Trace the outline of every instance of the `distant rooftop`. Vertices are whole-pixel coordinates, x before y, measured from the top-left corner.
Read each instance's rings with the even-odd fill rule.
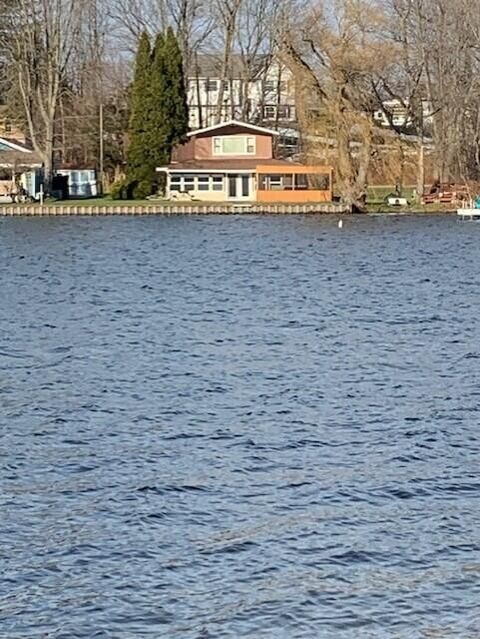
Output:
[[[230,61],[230,72],[235,77],[241,77],[244,71],[244,67],[246,63],[253,69],[255,75],[262,73],[267,68],[271,61],[272,55],[262,54],[248,58],[244,58],[239,54],[232,54]],[[221,72],[222,60],[222,55],[219,53],[211,53],[207,54],[199,54],[196,59],[197,66],[196,69],[196,74],[201,77],[219,77]]]
[[[205,133],[209,133],[216,130],[234,127],[242,128],[261,133],[265,133],[273,136],[279,135],[278,131],[268,128],[260,126],[247,122],[232,119],[230,120],[224,121],[214,125],[190,131],[187,135],[188,137],[195,136]]]

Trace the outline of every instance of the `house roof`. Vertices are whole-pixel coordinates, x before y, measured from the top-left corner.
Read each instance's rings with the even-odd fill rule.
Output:
[[[34,152],[28,155],[26,154],[14,151],[8,151],[4,152],[0,151],[0,168],[14,168],[18,169],[23,168],[39,168],[43,165],[41,160]]]
[[[42,162],[37,153],[15,140],[4,138],[0,138],[0,168],[6,168],[19,167],[34,168],[41,167]]]
[[[253,72],[254,76],[259,75],[267,68],[271,61],[271,55],[265,54],[261,54],[253,56],[243,56],[240,54],[233,54],[230,59],[230,65],[229,76],[236,80],[244,77],[246,67]],[[192,71],[189,77],[220,78],[223,60],[223,55],[220,53],[207,53],[198,55],[192,66]]]
[[[279,135],[278,131],[255,125],[245,122],[234,120],[231,120],[224,122],[192,131],[186,135],[190,137],[224,128],[231,126],[235,126],[248,129],[254,131],[262,133],[266,133],[270,135]]]
[[[17,151],[23,153],[32,154],[33,150],[27,147],[16,140],[0,137],[0,153],[11,151]]]
[[[222,173],[230,171],[246,171],[250,170],[254,172],[258,166],[267,166],[278,167],[285,166],[286,168],[294,166],[302,166],[301,164],[286,160],[276,159],[264,160],[258,159],[233,159],[211,160],[189,160],[171,164],[166,167],[159,167],[156,171],[161,171],[167,169],[171,172],[174,171],[183,172],[208,171],[214,173]]]

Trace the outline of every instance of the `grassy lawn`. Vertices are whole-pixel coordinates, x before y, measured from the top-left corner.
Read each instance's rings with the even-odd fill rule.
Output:
[[[389,212],[433,213],[450,212],[457,207],[450,204],[434,204],[424,205],[416,203],[413,198],[414,192],[414,187],[405,187],[402,192],[402,197],[406,197],[409,204],[407,208],[387,206],[386,197],[394,192],[394,185],[369,186],[366,207],[368,212],[372,213]],[[59,200],[48,200],[43,203],[45,207],[75,206],[90,207],[113,206],[139,207],[146,206],[152,207],[159,206],[177,207],[182,206],[218,206],[235,204],[235,202],[202,201],[154,199],[146,200],[117,200],[107,197],[99,198]],[[5,206],[24,206],[21,204],[16,204],[0,203]],[[39,202],[26,204],[30,206],[40,206]],[[270,205],[274,206],[281,203],[271,202]],[[258,204],[253,201],[244,204]]]
[[[254,200],[246,201],[228,201],[186,200],[167,200],[163,199],[143,200],[116,200],[107,197],[102,198],[55,200],[46,200],[43,205],[44,207],[55,206],[84,206],[88,207],[107,206],[169,206],[173,207],[184,206],[229,206],[245,204],[253,205],[262,204]],[[311,202],[273,202],[264,203],[269,205],[300,204],[317,204]],[[21,204],[17,203],[12,204],[4,203],[5,206],[21,206],[25,205],[34,206],[40,206],[39,202]],[[324,202],[319,202],[318,204],[324,204]]]
[[[43,206],[75,206],[79,205],[88,206],[130,205],[146,205],[165,204],[170,203],[165,200],[116,200],[107,197],[103,198],[76,199],[60,200],[52,200],[48,199],[44,201]],[[22,203],[0,202],[0,206],[40,206],[39,201]]]
[[[394,193],[395,189],[395,185],[380,185],[368,187],[367,200],[367,209],[369,213],[386,212],[395,212],[395,210],[404,211],[401,207],[397,208],[392,206],[388,206],[386,200],[387,196]],[[401,197],[405,197],[408,202],[408,208],[405,210],[412,213],[438,213],[451,212],[457,208],[455,204],[437,203],[425,205],[417,203],[414,199],[414,186],[407,186],[402,189]]]
[[[430,204],[426,205],[420,204],[412,204],[407,207],[399,207],[389,206],[383,202],[377,203],[367,202],[367,213],[413,213],[411,214],[420,213],[430,214],[441,213],[450,213],[457,209],[453,204]]]
[[[142,200],[121,200],[106,197],[102,198],[77,199],[57,200],[45,200],[43,206],[84,206],[88,207],[93,206],[161,206],[186,206],[222,205],[227,203],[215,201],[175,200],[158,199]],[[38,202],[28,203],[28,205],[41,206]],[[8,206],[20,206],[21,204],[4,204]]]
[[[167,205],[172,203],[171,201],[162,199],[148,200],[116,200],[108,197],[102,198],[79,199],[77,200],[73,199],[49,201],[44,202],[45,206],[51,205],[56,206],[134,206],[142,206]]]
[[[390,194],[394,194],[395,190],[395,185],[379,185],[369,187],[367,193],[367,204],[384,204],[386,199]],[[403,187],[401,196],[406,198],[410,203],[413,199],[414,193],[414,186]]]

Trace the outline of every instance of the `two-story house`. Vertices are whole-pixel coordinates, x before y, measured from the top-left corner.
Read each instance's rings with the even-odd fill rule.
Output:
[[[273,128],[279,132],[277,144],[283,155],[291,155],[298,150],[298,131],[294,82],[291,72],[275,58],[270,55],[258,55],[252,60],[246,60],[239,54],[233,55],[229,67],[227,79],[221,80],[221,56],[214,54],[203,54],[198,56],[187,81],[187,98],[189,110],[189,124],[191,129],[203,128],[221,122],[235,119]]]
[[[232,120],[193,131],[188,134],[188,141],[174,149],[171,164],[156,170],[166,175],[166,194],[167,198],[184,197],[206,201],[306,202],[324,202],[332,200],[332,168],[327,166],[309,166],[283,159],[275,159],[273,155],[273,140],[279,131],[238,121]]]

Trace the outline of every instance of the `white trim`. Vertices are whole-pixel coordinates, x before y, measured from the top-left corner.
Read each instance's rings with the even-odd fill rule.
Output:
[[[279,135],[278,131],[259,126],[244,122],[235,120],[230,120],[225,122],[207,127],[206,127],[189,132],[187,135],[189,137],[223,128],[230,126],[236,126],[249,129],[255,131],[272,135]]]
[[[223,168],[215,169],[217,168],[205,169],[194,169],[184,168],[182,169],[168,169],[164,172],[171,173],[180,173],[195,174],[199,173],[220,174],[239,173],[256,174],[256,168],[248,169],[234,169],[236,168],[228,169]]]
[[[20,151],[31,154],[33,151],[31,150],[16,144],[7,139],[3,138],[0,137],[0,144],[2,144],[9,147],[14,150]]]
[[[17,162],[17,168],[19,168],[19,170],[23,169],[23,172],[27,172],[37,168],[42,168],[42,165],[38,163],[28,164],[29,165],[22,164],[21,160],[18,164]],[[0,168],[11,169],[11,168],[15,168],[15,163],[8,163],[2,162],[0,159]],[[1,150],[0,153],[1,155]]]

